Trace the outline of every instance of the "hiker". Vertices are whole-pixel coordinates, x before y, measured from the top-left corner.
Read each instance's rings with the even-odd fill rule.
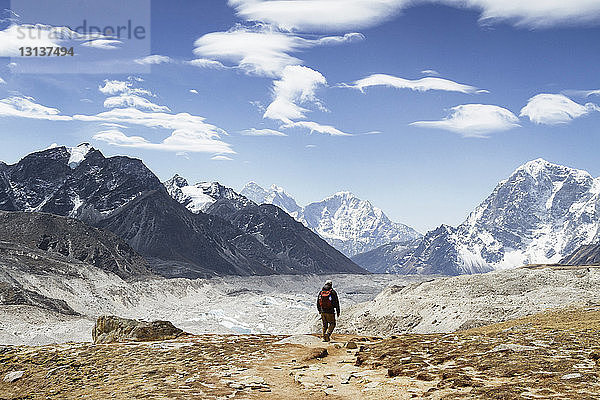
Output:
[[[323,341],[329,343],[332,332],[336,325],[336,311],[339,318],[340,310],[339,300],[336,292],[332,287],[332,280],[327,280],[324,285],[318,296],[317,303],[317,308],[321,316],[323,327]]]

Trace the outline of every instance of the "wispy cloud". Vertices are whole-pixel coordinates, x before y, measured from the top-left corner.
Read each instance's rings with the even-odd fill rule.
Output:
[[[133,107],[139,109],[161,112],[168,112],[170,111],[169,107],[165,106],[158,105],[140,96],[133,94],[122,94],[106,98],[104,102],[104,108],[124,108]]]
[[[520,116],[527,117],[533,122],[537,124],[554,125],[567,123],[574,119],[588,114],[595,111],[600,111],[599,107],[592,103],[587,103],[582,105],[573,101],[567,97],[561,94],[539,94],[530,98],[526,106],[522,108]]]
[[[472,86],[459,83],[446,79],[434,77],[428,77],[415,80],[406,79],[386,74],[374,74],[359,80],[351,84],[342,84],[341,87],[347,87],[357,89],[363,92],[365,88],[377,86],[382,86],[400,89],[408,89],[421,92],[435,90],[457,92],[469,94],[487,92]]]
[[[135,63],[143,65],[155,65],[159,64],[170,63],[174,60],[167,56],[159,55],[151,55],[142,58],[136,59],[134,61]]]
[[[510,111],[506,109],[495,105],[477,104],[467,104],[452,107],[448,116],[441,120],[435,121],[417,121],[409,125],[424,128],[434,128],[446,130],[462,135],[464,137],[488,137],[490,133],[511,129],[519,126],[519,119]]]
[[[441,74],[437,71],[432,69],[426,69],[421,71],[421,74],[433,76],[438,76]]]
[[[13,96],[11,97],[0,100],[0,117],[14,117],[32,119],[37,119],[59,121],[68,121],[73,119],[69,116],[61,115],[59,109],[44,106],[35,102],[35,99],[29,97]]]
[[[247,129],[240,132],[242,135],[251,136],[287,136],[286,134],[277,130],[264,128],[265,129],[249,128],[251,129]]]
[[[199,94],[199,92],[195,89],[190,89],[189,92],[193,94]]]
[[[273,82],[273,100],[264,113],[263,117],[284,122],[289,125],[293,120],[304,119],[309,110],[299,105],[309,103],[316,105],[319,109],[324,110],[324,107],[316,96],[316,90],[321,87],[325,86],[327,82],[324,76],[319,72],[307,67],[301,66],[288,66],[283,70],[281,79],[277,80]]]
[[[247,73],[261,76],[278,77],[287,65],[300,65],[302,61],[291,54],[304,49],[322,45],[338,44],[363,38],[361,34],[354,33],[341,36],[329,36],[316,39],[310,39],[277,30],[272,27],[261,25],[250,27],[238,25],[225,32],[215,32],[204,35],[195,41],[194,54],[201,58],[189,62],[193,65],[196,63],[203,67],[218,65],[210,62],[233,63],[235,68],[239,68]]]
[[[225,131],[211,124],[205,123],[205,118],[185,113],[174,114],[158,112],[146,112],[133,108],[119,108],[93,115],[74,115],[73,118],[77,120],[96,122],[110,122],[120,124],[126,124],[137,125],[152,128],[160,128],[172,130],[171,139],[167,138],[164,142],[165,144],[185,146],[187,144],[195,149],[190,151],[200,151],[216,153],[234,153],[229,144],[223,142],[219,140],[221,135],[226,135]]]
[[[310,121],[300,121],[296,122],[292,122],[282,125],[282,129],[297,128],[301,128],[308,129],[312,133],[316,132],[333,136],[353,136],[352,134],[344,132],[332,126],[328,125],[323,125],[316,122]]]
[[[192,60],[185,62],[189,65],[191,65],[199,68],[214,69],[224,69],[229,68],[222,64],[221,62],[209,59],[203,58],[200,58]]]
[[[390,18],[400,11],[401,7],[409,1],[402,0],[271,0],[229,0],[229,5],[234,7],[238,16],[249,21],[260,21],[272,24],[286,30],[313,31],[342,31],[347,29],[362,28],[374,25]]]
[[[223,151],[229,153],[234,153],[226,146],[219,146],[216,141],[199,137],[188,132],[180,131],[175,131],[168,137],[159,143],[153,143],[140,136],[128,136],[116,129],[112,129],[99,132],[92,137],[96,140],[102,141],[115,146],[174,152],[178,153],[183,152],[206,152],[213,153]]]
[[[480,20],[483,24],[498,21],[506,21],[517,26],[540,28],[551,28],[557,25],[578,25],[600,22],[600,3],[595,0],[530,0],[526,1],[512,0],[229,0],[229,5],[234,8],[238,16],[249,21],[259,21],[269,23],[286,30],[311,31],[340,31],[374,26],[388,20],[407,8],[436,3],[459,8],[469,8],[480,12]]]
[[[232,161],[234,160],[230,157],[223,155],[216,155],[212,157],[211,156],[211,160],[220,161]]]

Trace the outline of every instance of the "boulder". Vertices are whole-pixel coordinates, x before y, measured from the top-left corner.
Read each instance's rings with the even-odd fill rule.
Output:
[[[174,339],[184,334],[184,331],[176,327],[170,321],[155,321],[151,322],[128,319],[112,316],[100,316],[97,320],[92,332],[92,336],[94,343],[134,342],[145,341],[156,341]]]

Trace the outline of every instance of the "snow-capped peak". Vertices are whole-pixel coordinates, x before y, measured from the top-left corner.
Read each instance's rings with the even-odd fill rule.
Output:
[[[517,168],[513,175],[524,172],[533,177],[537,178],[543,175],[559,175],[563,176],[567,175],[571,175],[576,178],[582,179],[591,178],[591,175],[586,171],[568,167],[550,162],[542,158],[537,158],[526,163]]]
[[[88,143],[82,143],[75,147],[67,147],[67,151],[71,154],[68,162],[69,167],[73,169],[77,167],[85,158],[89,151],[94,148]]]

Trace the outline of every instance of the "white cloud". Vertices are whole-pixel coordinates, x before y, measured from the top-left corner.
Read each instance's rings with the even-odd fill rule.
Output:
[[[554,125],[567,123],[574,119],[585,115],[595,111],[600,111],[600,108],[594,104],[590,103],[582,105],[573,101],[564,95],[558,94],[539,94],[530,98],[526,106],[522,108],[520,116],[528,117],[532,122],[539,124]]]
[[[393,17],[406,8],[435,3],[461,8],[469,8],[480,12],[480,20],[484,23],[499,21],[507,21],[517,26],[550,28],[557,25],[576,25],[600,22],[600,3],[596,0],[465,0],[229,0],[229,5],[234,7],[238,16],[249,21],[260,21],[272,24],[286,30],[311,31],[340,31],[377,25]]]
[[[133,88],[132,80],[138,80],[132,77],[128,81],[108,80],[104,80],[104,86],[99,86],[98,88],[100,92],[106,95],[126,94],[143,95],[154,96],[151,92],[145,89],[137,88]]]
[[[120,94],[120,95],[106,98],[104,102],[104,108],[121,108],[134,107],[134,108],[160,112],[168,112],[170,111],[169,107],[165,106],[161,106],[154,103],[144,98],[137,95],[131,94]]]
[[[153,65],[173,62],[173,61],[170,57],[161,55],[152,55],[137,59],[134,60],[135,63],[143,65]]]
[[[0,84],[6,84],[6,81],[2,78],[0,76]]]
[[[263,118],[267,118],[281,121],[288,124],[297,119],[305,119],[305,114],[309,111],[298,104],[312,103],[324,111],[324,107],[316,96],[315,92],[319,88],[325,86],[327,82],[324,76],[319,72],[307,67],[297,66],[288,66],[284,68],[281,79],[277,80],[273,82],[273,101],[266,109]]]
[[[14,96],[0,100],[0,117],[15,117],[33,119],[37,119],[61,121],[67,121],[73,119],[69,116],[60,115],[60,111],[57,109],[44,106],[35,102],[33,98]]]
[[[410,123],[411,126],[442,129],[457,133],[465,137],[486,137],[491,133],[499,131],[503,131],[520,126],[518,123],[518,118],[510,111],[506,109],[495,105],[475,104],[467,104],[454,107],[450,109],[450,114],[442,120],[436,121],[421,121]]]
[[[216,155],[212,157],[211,156],[211,160],[222,161],[233,161],[233,159],[227,156],[221,155]]]
[[[221,135],[226,135],[225,131],[211,124],[205,123],[205,118],[187,113],[172,114],[161,112],[146,112],[133,108],[119,108],[93,115],[74,115],[74,119],[84,121],[136,125],[151,128],[160,128],[171,130],[171,135],[160,143],[152,143],[142,138],[145,142],[140,141],[140,137],[121,135],[117,134],[118,130],[112,129],[103,132],[110,132],[95,138],[118,146],[135,147],[162,150],[217,153],[224,154],[231,154],[235,153],[229,144],[220,140]]]
[[[193,60],[189,62],[193,65],[196,61],[201,67],[211,66],[209,60],[221,62],[234,63],[236,67],[241,69],[248,73],[263,76],[278,77],[286,66],[300,64],[301,60],[290,54],[314,46],[337,44],[356,40],[363,35],[357,34],[347,34],[343,36],[324,37],[317,39],[306,39],[302,37],[279,31],[267,26],[258,26],[251,28],[238,25],[226,32],[215,32],[204,35],[195,41],[194,55],[199,56],[201,61]]]
[[[540,28],[551,28],[557,25],[576,25],[600,22],[600,3],[596,0],[529,0],[525,1],[519,0],[441,0],[440,2],[460,7],[465,6],[482,11],[480,20],[484,22],[493,22],[497,20],[510,22],[518,26]]]
[[[242,136],[243,135],[250,136],[288,136],[284,133],[276,130],[270,129],[261,129],[251,128],[241,131]]]
[[[189,92],[193,94],[199,94],[199,92],[195,89],[190,89]]]
[[[286,30],[313,31],[341,31],[353,28],[362,28],[374,25],[388,19],[398,13],[403,5],[409,2],[404,0],[266,0],[229,0],[229,5],[234,7],[238,16],[250,21],[260,21],[272,24]]]
[[[307,129],[312,133],[316,132],[326,134],[333,136],[352,136],[352,134],[344,132],[332,126],[328,125],[324,125],[311,121],[300,121],[298,122],[292,122],[282,125],[282,128],[286,129],[291,128],[303,128]]]
[[[471,94],[481,92],[480,90],[473,86],[462,84],[446,79],[434,77],[428,77],[415,80],[411,80],[385,74],[375,74],[356,81],[350,85],[342,85],[340,86],[354,88],[364,92],[365,88],[376,86],[383,86],[401,89],[409,89],[415,91],[426,91],[435,90],[457,92]]]
[[[441,74],[437,71],[432,69],[426,69],[421,71],[421,73],[425,75],[438,76]]]
[[[118,46],[123,43],[119,40],[109,39],[97,39],[93,40],[86,41],[81,43],[82,46],[91,47],[106,50],[115,50],[119,48]]]
[[[188,64],[199,68],[216,69],[224,69],[228,67],[224,66],[221,62],[209,59],[203,58],[199,58],[197,59],[192,60],[185,62]]]
[[[72,30],[67,27],[58,27],[40,24],[33,25],[25,24],[13,24],[5,29],[0,31],[0,57],[16,57],[20,56],[19,47],[52,47],[69,46],[79,44],[90,47],[95,47],[101,49],[113,49],[115,44],[109,45],[110,38],[97,34],[81,34]]]

